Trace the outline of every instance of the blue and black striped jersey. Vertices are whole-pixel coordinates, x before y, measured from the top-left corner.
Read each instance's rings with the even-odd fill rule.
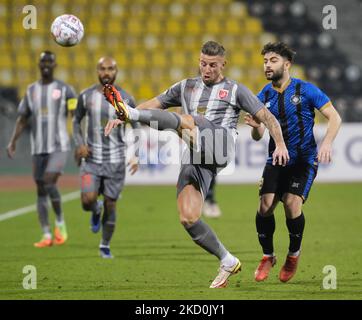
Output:
[[[278,120],[281,126],[283,136],[289,152],[290,158],[289,164],[293,164],[297,162],[307,162],[313,165],[316,161],[317,152],[317,148],[313,132],[315,113],[315,109],[320,110],[331,105],[330,98],[313,84],[292,77],[282,88],[276,88],[270,83],[263,88],[257,96]],[[275,141],[270,136],[269,147],[269,153],[267,163],[272,163],[272,154],[275,148]]]

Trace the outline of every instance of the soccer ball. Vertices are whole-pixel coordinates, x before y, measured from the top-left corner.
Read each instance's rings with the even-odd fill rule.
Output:
[[[62,46],[67,47],[76,45],[80,42],[84,34],[84,30],[82,22],[75,16],[70,14],[63,14],[65,15],[58,16],[53,22],[51,26],[51,33],[56,43]]]

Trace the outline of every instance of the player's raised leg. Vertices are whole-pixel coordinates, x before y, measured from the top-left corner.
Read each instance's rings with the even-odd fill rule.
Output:
[[[131,108],[124,103],[118,90],[113,86],[108,84],[104,86],[104,94],[108,102],[112,104],[114,107],[118,116],[119,120],[110,120],[105,129],[105,134],[108,135],[112,129],[121,123],[121,121],[130,120],[139,122],[153,127],[159,130],[173,130],[189,145],[193,147],[196,142],[198,130],[193,117],[190,115],[180,115],[176,113],[162,110],[142,110]]]

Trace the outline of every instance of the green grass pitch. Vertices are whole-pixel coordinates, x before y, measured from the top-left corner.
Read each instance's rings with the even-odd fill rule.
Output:
[[[281,204],[276,211],[276,229],[274,241],[278,261],[266,282],[256,283],[253,278],[254,271],[261,257],[254,221],[258,200],[256,185],[218,185],[216,194],[224,215],[218,219],[206,219],[229,250],[242,261],[242,272],[230,278],[229,288],[217,290],[207,288],[217,272],[218,260],[193,243],[178,221],[174,186],[147,187],[135,186],[126,186],[122,198],[118,203],[117,225],[112,244],[113,260],[103,260],[98,255],[99,234],[92,234],[89,229],[89,213],[82,212],[79,199],[67,202],[63,205],[70,240],[63,246],[40,249],[34,248],[33,244],[41,235],[36,213],[30,213],[0,222],[1,241],[0,246],[0,299],[130,299],[134,300],[165,299],[179,300],[188,299],[208,300],[277,299],[362,299],[362,240],[361,236],[362,218],[362,184],[315,184],[304,208],[306,224],[300,263],[296,276],[288,284],[280,283],[277,277],[287,251],[288,236]],[[0,213],[33,204],[35,200],[35,191],[17,192],[1,192]],[[22,271],[25,265],[34,265],[37,271],[37,290],[24,290],[22,284],[25,275]],[[333,265],[337,272],[337,289],[323,289],[323,278],[327,275],[322,272],[325,265]],[[62,190],[63,194],[74,190]],[[51,211],[51,221],[55,220]]]

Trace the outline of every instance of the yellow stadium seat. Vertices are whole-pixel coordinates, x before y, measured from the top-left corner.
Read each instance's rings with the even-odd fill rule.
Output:
[[[120,33],[122,29],[122,25],[120,20],[116,19],[109,19],[107,22],[107,31],[113,33]]]
[[[4,52],[0,52],[1,56],[0,63],[0,69],[7,68],[9,68],[13,66],[13,62],[15,65],[15,62],[13,58],[10,54],[11,53],[6,51]]]
[[[21,69],[29,69],[33,67],[34,63],[34,59],[30,53],[29,52],[27,53],[20,53],[16,54],[16,66]]]
[[[161,23],[160,21],[151,19],[146,22],[146,24],[145,33],[149,33],[158,35],[164,32],[164,27]]]
[[[147,64],[148,61],[144,53],[142,52],[135,52],[133,53],[135,54],[131,55],[130,62],[132,65],[133,66],[137,68],[145,68]]]
[[[168,56],[163,52],[156,51],[152,54],[151,59],[151,63],[152,67],[162,68],[166,67],[170,63],[168,59]]]
[[[241,25],[239,21],[235,19],[227,19],[225,23],[225,33],[234,35],[239,34],[240,34],[242,29]]]
[[[238,66],[243,67],[248,65],[249,64],[249,60],[247,55],[246,55],[244,51],[240,50],[242,51],[235,51],[231,54],[229,56],[230,62],[232,66]]]
[[[69,68],[72,63],[72,58],[67,54],[57,54],[56,59],[58,65],[64,68]]]
[[[184,29],[183,28],[183,24],[182,20],[175,19],[171,19],[166,21],[165,30],[168,33],[172,35],[178,35],[182,33]]]
[[[90,19],[89,22],[90,23],[84,24],[84,27],[87,33],[92,34],[100,35],[103,34],[104,30],[104,25],[101,24],[100,21],[99,21],[95,19]]]
[[[146,82],[144,82],[144,83],[140,85],[138,89],[137,96],[141,98],[142,99],[150,99],[154,97],[155,95],[155,91],[152,87],[151,85],[150,85]]]
[[[189,62],[185,53],[181,51],[182,52],[176,52],[170,56],[171,65],[174,67],[183,67]]]
[[[255,18],[249,17],[246,22],[245,25],[245,31],[250,34],[256,35],[261,33],[262,31],[262,25],[260,20]]]
[[[72,60],[72,65],[76,68],[87,69],[88,66],[93,62],[92,60],[87,53],[81,52],[76,52],[78,53],[74,53]]]
[[[218,35],[224,33],[224,29],[221,24],[219,19],[207,19],[205,23],[203,25],[204,30],[209,34]]]
[[[143,22],[137,20],[131,19],[126,22],[126,28],[125,32],[135,35],[140,35],[144,33],[145,31],[144,27]]]
[[[201,28],[200,21],[196,19],[187,19],[185,24],[185,28],[184,32],[187,34],[196,34],[196,35],[201,33]]]

